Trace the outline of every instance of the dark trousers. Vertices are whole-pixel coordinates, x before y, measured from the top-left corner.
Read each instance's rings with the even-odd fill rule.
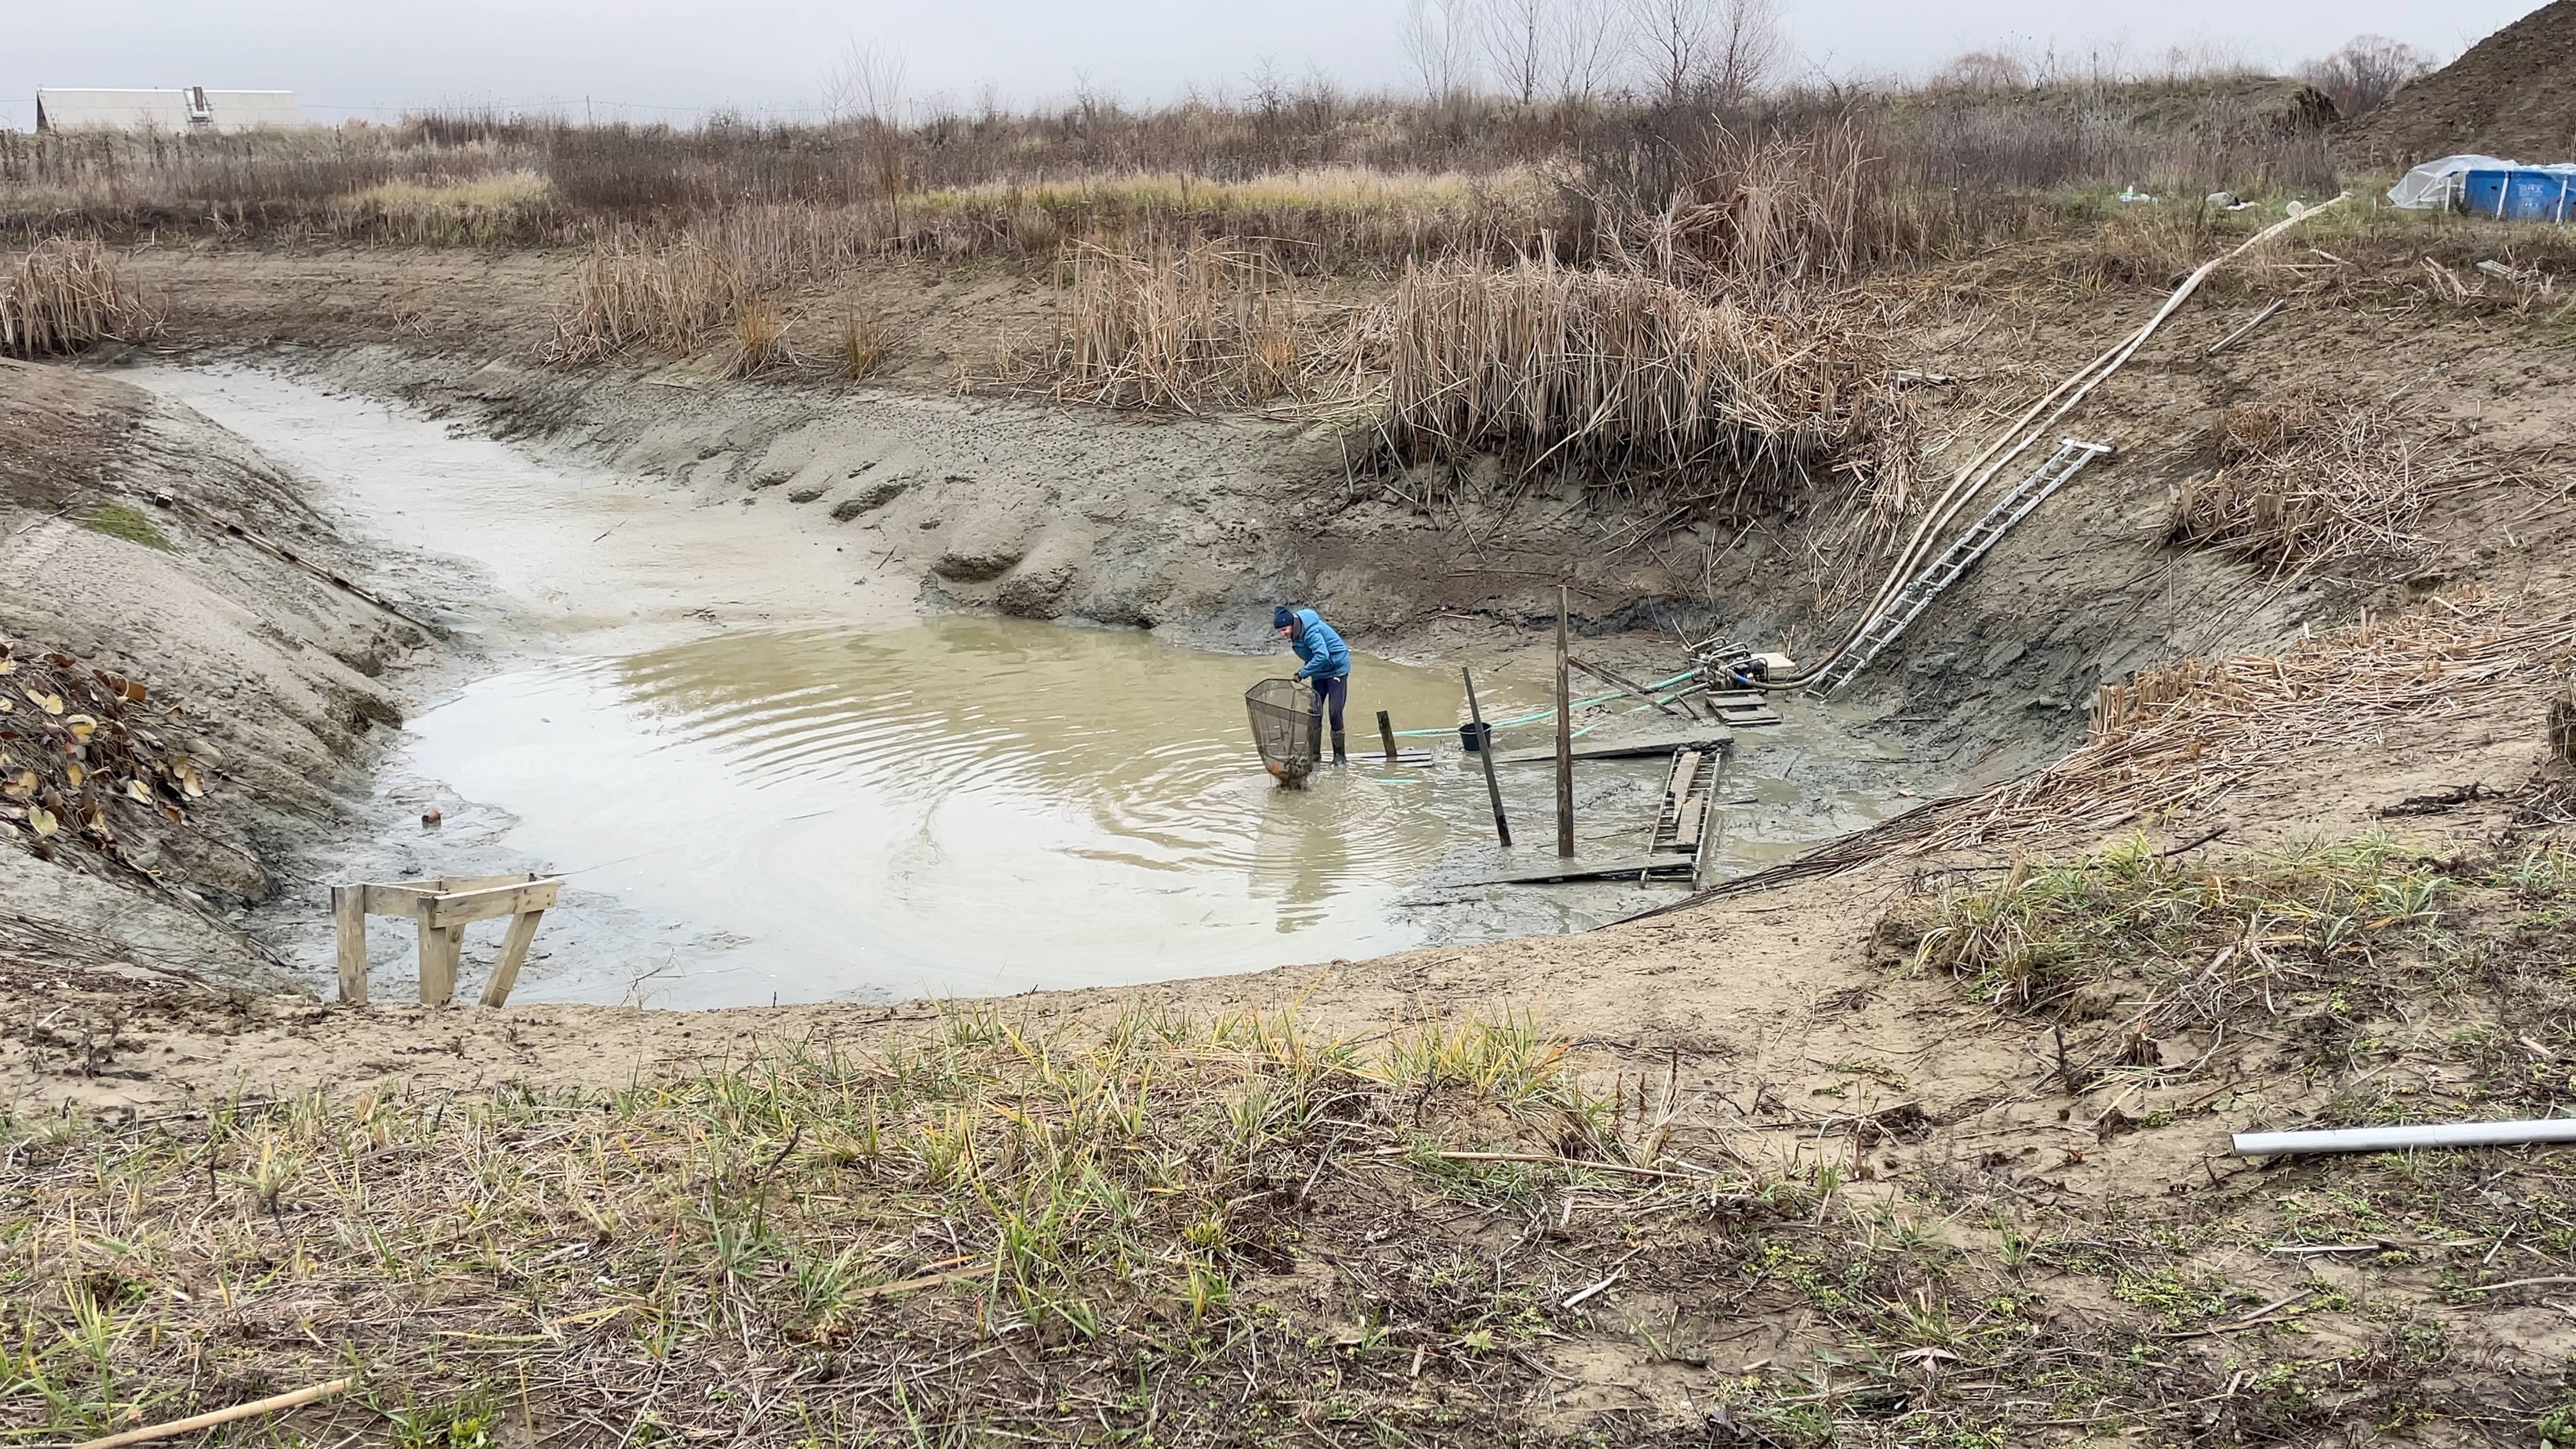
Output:
[[[1330,728],[1336,735],[1344,731],[1344,712],[1347,699],[1348,676],[1328,678],[1311,678],[1310,682],[1315,691],[1315,712],[1320,718],[1329,707]]]

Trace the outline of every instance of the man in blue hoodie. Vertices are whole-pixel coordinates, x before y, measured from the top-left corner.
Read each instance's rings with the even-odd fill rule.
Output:
[[[1344,640],[1313,608],[1274,607],[1273,627],[1290,642],[1302,664],[1295,678],[1309,682],[1315,692],[1318,720],[1329,706],[1333,764],[1340,765],[1347,763],[1344,717],[1351,657]]]

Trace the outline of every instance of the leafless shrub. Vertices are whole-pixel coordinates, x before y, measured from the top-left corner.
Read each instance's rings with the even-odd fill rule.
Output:
[[[158,333],[161,319],[121,277],[114,254],[95,240],[54,238],[41,242],[17,258],[0,287],[0,354],[29,357],[77,352],[101,340],[138,341]]]
[[[2344,118],[2358,117],[2377,108],[2402,86],[2438,68],[2436,58],[2412,46],[2385,36],[2367,34],[2356,37],[2332,54],[2305,64],[2299,76],[2331,98]]]

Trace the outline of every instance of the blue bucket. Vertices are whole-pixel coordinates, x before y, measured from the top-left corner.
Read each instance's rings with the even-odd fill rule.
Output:
[[[2526,169],[2505,170],[2473,170],[2461,173],[2461,209],[2469,214],[2501,219],[2531,220],[2566,223],[2576,211],[2576,174]]]

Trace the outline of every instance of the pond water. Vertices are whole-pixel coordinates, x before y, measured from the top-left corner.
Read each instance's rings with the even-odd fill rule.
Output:
[[[919,612],[916,585],[782,510],[728,506],[672,480],[638,478],[488,439],[399,406],[251,369],[163,370],[146,378],[298,472],[347,533],[379,546],[365,581],[450,623],[486,663],[410,721],[350,828],[308,852],[306,879],[252,916],[251,928],[327,990],[332,960],[328,883],[533,869],[567,873],[514,998],[705,1006],[1119,984],[1381,954],[1413,946],[1582,929],[1674,898],[1672,886],[1481,887],[1459,884],[1554,857],[1552,776],[1537,765],[1501,771],[1519,851],[1497,849],[1481,772],[1457,747],[1458,672],[1360,657],[1349,704],[1353,764],[1286,791],[1259,768],[1241,697],[1248,686],[1294,669],[1285,646],[1263,657],[1211,652],[1138,631]],[[1722,806],[1721,876],[1760,867],[1902,806],[1894,785],[1918,773],[1817,705],[1783,699],[1781,726],[1743,733]],[[1666,770],[1649,758],[1577,767],[1578,840],[1587,859],[1640,854]],[[1543,710],[1553,670],[1479,667],[1479,693],[1491,719]],[[374,997],[407,1000],[415,991],[409,929],[381,920],[371,934]],[[1438,747],[1432,764],[1394,767],[1372,759],[1377,709]],[[473,991],[500,935],[497,922],[469,931],[464,985]],[[1505,748],[1545,744],[1542,724],[1504,735]]]

